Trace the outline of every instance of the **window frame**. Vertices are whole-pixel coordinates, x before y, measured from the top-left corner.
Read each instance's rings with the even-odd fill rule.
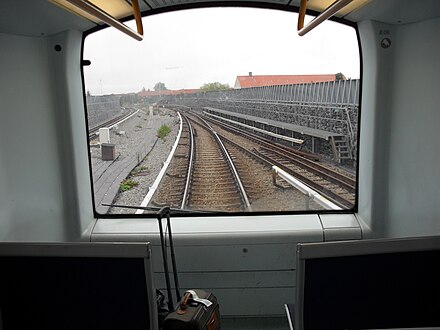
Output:
[[[358,127],[356,136],[358,145],[357,151],[356,174],[356,186],[355,203],[352,209],[334,210],[312,210],[290,211],[279,211],[275,212],[269,211],[245,212],[230,212],[212,213],[209,218],[226,216],[230,217],[277,216],[318,215],[316,216],[330,214],[353,215],[358,212],[359,200],[359,167],[361,115],[363,72],[362,50],[359,32],[358,23],[334,16],[328,19],[328,20],[342,24],[351,27],[355,30],[359,53],[359,86]],[[142,18],[158,14],[185,10],[190,9],[213,8],[220,8],[224,7],[231,8],[247,8],[268,9],[298,13],[300,7],[295,7],[288,4],[285,5],[273,3],[247,1],[227,2],[220,1],[216,2],[181,4],[155,9],[150,9],[141,13]],[[93,214],[96,219],[155,219],[155,214],[102,214],[97,212],[94,192],[92,164],[91,156],[88,149],[89,173],[90,177]],[[87,131],[85,132],[88,142],[88,132],[89,126],[84,73],[84,63],[88,60],[84,58],[84,47],[87,36],[104,29],[109,28],[109,26],[100,25],[83,32],[81,47],[81,72],[83,95],[84,113]],[[199,218],[207,215],[199,214],[195,213],[182,213],[174,216],[185,218]],[[122,23],[134,19],[133,14],[120,20]],[[306,15],[318,16],[319,12],[313,11],[308,9]],[[292,21],[293,26],[296,23]]]

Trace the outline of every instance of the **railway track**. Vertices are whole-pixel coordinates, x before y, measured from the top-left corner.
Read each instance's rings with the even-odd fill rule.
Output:
[[[98,133],[100,128],[109,127],[123,121],[135,113],[135,110],[132,110],[127,113],[117,117],[111,119],[95,127],[90,129],[88,133],[89,141],[93,140],[94,139],[98,136]]]
[[[236,127],[227,123],[218,120],[211,117],[205,117],[207,121],[221,128],[222,130],[231,132],[235,135],[244,137],[248,140],[270,148],[276,148],[276,149],[290,154],[294,154],[313,161],[319,161],[320,157],[315,154],[304,152],[291,148],[285,146],[280,144],[275,144],[274,142],[264,138],[255,134],[250,133],[246,131],[237,129]]]
[[[229,155],[219,139],[206,122],[199,118],[182,116],[184,120],[182,135],[173,161],[169,168],[157,194],[153,197],[152,206],[169,205],[176,208],[212,211],[212,210],[225,211],[239,211],[249,208],[249,203],[240,179]]]
[[[188,198],[188,189],[187,187],[190,183],[191,177],[190,173],[194,162],[194,133],[192,126],[186,116],[182,116],[182,132],[173,160],[169,166],[157,192],[153,197],[151,204],[155,206],[169,206],[173,208],[187,208]]]
[[[261,210],[285,210],[290,208],[269,205],[268,196],[287,195],[291,192],[280,192],[279,186],[274,184],[272,167],[277,166],[336,204],[345,209],[351,209],[355,202],[356,180],[317,161],[318,157],[283,146],[263,138],[237,129],[221,122],[187,112],[187,116],[184,116],[184,130],[175,156],[158,191],[153,198],[152,206],[169,205],[174,208],[198,210],[237,211],[252,211],[251,205],[260,201],[265,205]],[[291,186],[284,184],[285,188]]]
[[[220,131],[233,141],[243,146],[249,151],[261,160],[262,159],[273,166],[277,166],[298,179],[336,204],[343,208],[350,209],[355,205],[356,192],[356,182],[354,178],[347,175],[342,174],[340,169],[336,170],[330,166],[326,166],[317,161],[319,157],[292,149],[248,132],[244,132],[230,125],[215,119],[210,118],[206,119],[211,123]]]
[[[202,210],[207,208],[213,210],[236,211],[242,211],[245,207],[244,197],[242,195],[240,184],[237,180],[241,181],[236,172],[234,173],[235,167],[230,161],[230,156],[225,149],[219,146],[220,141],[216,137],[209,126],[199,118],[196,121],[193,116],[193,121],[196,126],[197,135],[196,150],[196,162],[193,170],[192,187],[188,206],[192,209]]]
[[[336,184],[327,176],[324,177],[317,175],[301,166],[289,161],[289,158],[267,149],[260,151],[256,150],[255,152],[263,158],[272,163],[294,177],[337,204],[343,208],[351,209],[354,206],[355,198],[354,194]]]

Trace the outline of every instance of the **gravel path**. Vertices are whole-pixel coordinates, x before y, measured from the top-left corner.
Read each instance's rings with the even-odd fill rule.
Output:
[[[99,147],[91,147],[91,152],[96,208],[99,213],[120,214],[134,213],[136,210],[104,207],[100,203],[111,203],[138,206],[142,201],[147,193],[149,188],[156,178],[163,164],[166,159],[178,133],[179,125],[177,114],[173,111],[162,109],[151,118],[144,109],[137,115],[119,125],[117,129],[111,130],[110,142],[115,145],[116,160],[112,161],[102,161]],[[126,192],[119,191],[120,182],[128,177],[139,184]],[[159,127],[164,124],[171,128],[171,131],[165,139],[157,139],[157,132]],[[120,169],[123,162],[131,164],[125,172]],[[108,181],[113,181],[110,188]]]

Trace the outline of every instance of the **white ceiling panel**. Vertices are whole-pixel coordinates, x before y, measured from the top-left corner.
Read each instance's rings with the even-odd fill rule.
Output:
[[[70,29],[84,31],[96,26],[93,22],[75,15],[53,4],[47,0],[0,0],[0,33],[6,33],[31,36],[42,36],[55,34]],[[361,8],[357,8],[359,2],[364,0],[354,0],[350,7],[336,16],[343,16],[352,21],[358,21],[370,19],[392,24],[405,24],[440,17],[440,0],[368,0]],[[176,6],[191,4],[199,4],[208,3],[212,4],[216,1],[206,0],[139,0],[141,11],[145,12],[162,9],[171,10]],[[293,6],[299,6],[299,0],[257,0],[252,3],[262,3]],[[329,5],[334,0],[308,0],[308,8],[315,10],[321,10]],[[112,0],[110,1],[124,1],[124,6],[130,9],[132,0]],[[222,0],[220,4],[229,3],[233,4],[235,0]]]

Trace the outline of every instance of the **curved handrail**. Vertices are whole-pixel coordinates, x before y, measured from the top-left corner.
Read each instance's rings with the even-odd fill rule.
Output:
[[[299,10],[299,14],[298,18],[297,29],[298,31],[302,29],[304,26],[304,22],[307,6],[307,0],[301,0]]]
[[[142,36],[143,36],[143,26],[141,18],[140,8],[139,5],[138,0],[132,0],[133,13],[135,18],[137,29],[138,34]]]
[[[301,0],[299,12],[300,12],[298,19],[298,35],[303,36],[317,26],[335,14],[340,10],[346,6],[354,0],[337,0],[323,11],[322,13],[317,16],[304,27],[304,20],[306,8],[306,0]]]
[[[133,8],[133,12],[136,22],[137,28],[137,32],[133,30],[100,8],[90,2],[86,0],[65,0],[77,8],[111,26],[126,34],[139,41],[143,40],[143,29],[139,5],[137,0],[132,1]]]

